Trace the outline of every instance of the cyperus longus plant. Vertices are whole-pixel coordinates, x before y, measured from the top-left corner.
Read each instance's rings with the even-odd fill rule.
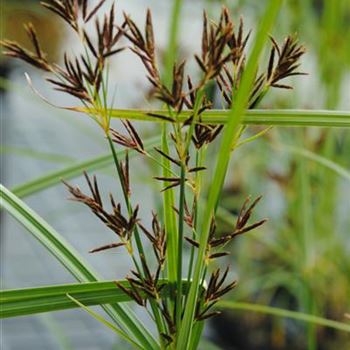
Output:
[[[216,234],[216,211],[230,153],[247,140],[240,140],[246,128],[239,123],[245,109],[255,108],[271,88],[291,89],[282,80],[298,74],[299,60],[305,51],[294,36],[288,36],[281,45],[270,36],[270,55],[265,68],[258,73],[257,62],[280,1],[272,1],[268,9],[270,15],[264,17],[249,59],[246,54],[250,32],[245,33],[242,18],[236,26],[227,8],[223,8],[218,21],[210,20],[204,11],[200,54],[193,55],[200,73],[193,77],[186,72],[186,61],[174,62],[170,82],[163,81],[160,62],[158,57],[151,11],[147,11],[144,30],[140,29],[129,15],[125,14],[122,23],[116,23],[114,3],[101,21],[99,12],[105,0],[90,8],[87,0],[47,0],[41,4],[64,19],[80,38],[84,53],[73,58],[64,53],[63,66],[49,62],[39,43],[35,30],[31,24],[25,27],[34,50],[28,51],[16,43],[6,40],[2,42],[8,56],[19,58],[51,75],[47,79],[56,89],[80,99],[83,106],[74,109],[92,117],[101,128],[110,148],[123,194],[121,199],[110,193],[108,206],[101,195],[97,178],[84,173],[90,192],[86,194],[78,188],[65,182],[73,200],[83,203],[115,234],[114,242],[102,242],[100,247],[92,248],[90,254],[112,249],[127,249],[134,267],[126,277],[127,283],[116,282],[115,286],[137,304],[146,309],[155,325],[158,336],[156,342],[140,336],[137,323],[125,328],[125,324],[115,324],[114,329],[135,347],[143,349],[197,349],[204,322],[218,313],[214,305],[237,285],[229,276],[229,268],[217,268],[219,260],[229,254],[224,248],[237,237],[261,226],[266,220],[250,221],[251,215],[262,196],[244,202],[231,231],[221,237]],[[151,86],[154,98],[161,102],[164,112],[144,112],[145,119],[170,124],[170,129],[160,146],[151,150],[144,146],[144,141],[129,119],[122,120],[125,132],[110,126],[113,113],[108,104],[109,86],[113,78],[108,73],[109,60],[128,48],[140,58]],[[163,213],[151,213],[151,227],[146,226],[139,215],[139,207],[134,201],[130,176],[134,168],[129,166],[128,153],[131,149],[160,166],[160,173],[154,174],[154,180],[161,183],[161,192],[165,192]],[[223,109],[233,110],[226,125],[206,122],[202,116],[214,105],[208,90],[210,86],[216,86]],[[221,149],[209,193],[203,192],[202,183],[208,172],[207,149],[221,136]],[[86,30],[86,24],[95,20],[94,34]],[[125,160],[119,160],[117,148],[125,149]],[[184,256],[185,244],[190,248],[189,264]],[[66,295],[83,307],[81,301]],[[152,246],[152,251],[145,249],[145,244]]]

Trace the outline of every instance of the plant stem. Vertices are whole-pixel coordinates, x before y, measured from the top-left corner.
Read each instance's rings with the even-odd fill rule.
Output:
[[[181,163],[180,187],[179,210],[179,214],[178,237],[178,248],[177,275],[176,310],[176,323],[177,329],[180,329],[181,324],[182,306],[182,260],[183,244],[184,222],[185,193],[186,169],[186,165],[183,163]]]
[[[177,273],[176,269],[177,259],[177,239],[178,235],[176,221],[175,213],[173,209],[175,202],[174,193],[173,189],[168,189],[170,190],[164,191],[163,197],[164,225],[167,236],[167,270],[169,281],[174,284],[173,287],[174,287],[177,280]],[[169,160],[162,156],[162,174],[165,178],[171,176],[171,165]],[[162,151],[167,154],[169,153],[169,149],[167,141],[167,129],[164,123],[162,133],[162,142],[161,140]]]
[[[177,278],[176,261],[177,263],[177,236],[178,236],[175,213],[173,209],[175,198],[173,189],[169,189],[163,193],[164,225],[167,237],[167,251],[166,255],[168,277],[171,285],[170,297],[168,301],[171,310],[173,309],[175,298],[174,289]],[[163,74],[163,80],[166,86],[170,87],[172,78],[173,66],[175,62],[177,52],[177,48],[179,25],[181,19],[180,15],[182,7],[183,0],[173,0],[173,4],[170,16],[170,24],[168,46],[165,55],[165,68]],[[167,137],[167,126],[165,123],[162,127],[162,138],[161,147],[162,151],[168,154],[169,148]],[[163,157],[162,162],[164,166],[162,173],[163,177],[168,177],[172,172],[164,168],[172,168],[169,160]]]
[[[122,169],[121,169],[117,153],[114,146],[113,142],[109,134],[107,135],[106,136],[113,156],[114,162],[114,163],[116,167],[120,182],[122,185]],[[135,235],[135,239],[139,254],[145,257],[145,255],[141,239],[136,225],[134,231]],[[132,213],[132,208],[128,194],[125,189],[124,186],[121,186],[129,215],[133,214]]]
[[[198,207],[200,198],[201,188],[201,184],[202,176],[201,172],[197,172],[195,182],[195,191],[194,196],[195,206],[193,216],[193,225],[194,229],[192,231],[192,239],[196,239],[196,232],[198,232]],[[192,277],[194,257],[195,251],[195,247],[191,245],[191,249],[187,280],[188,284],[188,288],[190,286],[190,282]],[[205,145],[196,152],[196,167],[200,167],[203,166],[203,160],[205,157]],[[185,301],[187,301],[187,292]]]

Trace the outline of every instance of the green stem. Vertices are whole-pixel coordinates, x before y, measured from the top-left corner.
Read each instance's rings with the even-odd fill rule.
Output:
[[[173,189],[168,189],[170,190],[164,191],[163,198],[164,222],[165,229],[167,236],[167,270],[169,281],[175,285],[177,278],[176,266],[177,260],[177,238],[178,234],[177,229],[175,213],[173,207],[175,204],[175,198]],[[173,174],[167,169],[171,169],[171,165],[169,160],[162,156],[162,161],[163,165],[162,170],[162,175],[167,178]],[[167,141],[167,129],[164,123],[162,133],[162,139],[161,143],[162,147],[162,151],[168,154],[169,153],[169,149]]]
[[[175,286],[177,278],[176,264],[177,258],[177,232],[176,217],[173,208],[175,202],[175,198],[173,189],[170,189],[164,192],[163,199],[164,221],[164,225],[167,236],[167,251],[166,255],[168,277],[172,285]],[[179,26],[181,19],[180,15],[183,2],[183,0],[173,0],[173,5],[170,16],[170,23],[168,45],[165,55],[165,66],[163,74],[163,80],[166,86],[170,87],[171,85],[173,65],[176,59],[178,38]],[[169,147],[167,137],[167,126],[165,123],[162,127],[162,139],[161,148],[163,152],[168,153],[169,151]],[[172,288],[169,303],[170,308],[172,311],[175,302],[174,287]],[[162,162],[165,168],[172,168],[169,160],[163,157]],[[163,167],[162,175],[165,177],[170,177],[171,172]],[[169,108],[168,113],[171,112]]]
[[[192,239],[196,239],[196,232],[198,232],[198,208],[201,190],[202,173],[197,171],[196,175],[195,184],[195,189],[196,191],[194,195],[195,197],[195,205],[193,217],[193,225],[194,229],[192,231]],[[188,286],[190,286],[190,282],[192,277],[195,247],[191,245],[191,249],[187,280],[188,282]],[[199,149],[196,153],[196,167],[200,167],[203,166],[203,160],[205,156],[205,148],[203,148],[207,146],[204,145],[203,147]],[[187,292],[186,294],[186,303],[187,301]]]
[[[185,193],[186,170],[186,166],[182,162],[181,166],[180,185],[179,213],[178,238],[178,247],[177,276],[177,290],[176,297],[177,295],[176,302],[176,321],[177,329],[180,329],[181,324],[182,306],[182,260],[183,244],[184,222]]]
[[[110,136],[111,135],[106,135],[112,154],[115,166],[119,177],[120,183],[120,184],[122,184],[123,175],[122,174],[122,170],[119,161],[118,156],[116,151],[112,140]],[[131,207],[128,194],[127,193],[125,188],[121,185],[122,190],[123,192],[124,199],[127,206],[127,208],[130,214]]]
[[[120,182],[122,184],[123,175],[122,174],[122,169],[121,169],[117,153],[110,135],[107,135],[108,142],[113,156],[114,162],[114,163],[116,167]],[[142,243],[137,227],[135,226],[134,232],[135,234],[135,239],[139,254],[145,257],[145,255]],[[132,213],[132,207],[130,201],[129,196],[124,186],[121,186],[129,215],[133,214]]]
[[[185,160],[182,160],[181,166],[180,185],[179,213],[179,220],[178,243],[177,281],[177,290],[176,313],[176,321],[177,329],[180,329],[181,325],[182,305],[182,270],[183,242],[184,220],[185,194],[186,176],[186,167]],[[200,90],[197,95],[194,108],[194,114],[192,122],[184,140],[182,140],[181,133],[181,127],[180,123],[176,123],[177,131],[182,147],[184,147],[183,154],[185,158],[189,152],[189,150],[194,130],[195,122],[197,119],[199,107],[200,107],[204,91]],[[191,265],[188,274],[188,278],[190,278],[192,273],[192,269]],[[193,255],[191,252],[192,265],[193,265]],[[198,157],[198,151],[197,154]]]

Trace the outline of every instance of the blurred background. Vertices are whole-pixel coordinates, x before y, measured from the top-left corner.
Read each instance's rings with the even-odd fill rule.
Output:
[[[268,223],[258,230],[235,241],[231,247],[233,255],[226,261],[231,264],[239,285],[229,296],[233,300],[274,306],[344,321],[344,314],[350,311],[350,181],[333,171],[324,160],[328,159],[350,171],[350,139],[349,130],[275,128],[263,137],[239,149],[235,154],[222,197],[220,229],[224,233],[232,227],[232,218],[247,195],[264,195],[256,216],[269,218]],[[35,178],[84,160],[108,153],[103,137],[93,122],[78,115],[50,107],[32,93],[24,78],[24,71],[29,73],[37,89],[53,103],[63,106],[76,105],[76,101],[65,95],[54,92],[39,72],[24,64],[0,56],[1,127],[2,131],[1,182],[10,189]],[[296,33],[308,51],[302,60],[301,70],[310,74],[292,79],[293,91],[270,91],[260,108],[327,109],[350,110],[350,2],[346,0],[286,0],[272,34],[280,41],[290,33]],[[350,339],[347,334],[290,320],[242,311],[226,312],[209,322],[205,335],[212,345],[202,344],[203,349],[301,349],[350,349]],[[6,320],[2,322],[2,345],[4,350],[43,349],[116,349],[125,348],[112,333],[80,310]],[[105,279],[122,279],[130,268],[128,260],[120,251],[91,256],[86,252],[108,240],[110,233],[80,205],[67,201],[67,193],[62,184],[25,197],[24,201],[44,218],[74,246]],[[1,288],[16,288],[74,282],[73,278],[10,216],[1,212]],[[77,39],[63,21],[39,5],[39,1],[1,0],[1,37],[27,44],[22,24],[32,22],[36,28],[43,47],[51,59],[61,62],[64,51],[78,54]],[[238,0],[219,1],[187,0],[182,5],[178,49],[178,56],[190,60],[189,67],[193,67],[193,53],[199,51],[203,8],[207,9],[210,17],[217,18],[222,5],[228,6],[237,22],[243,15],[247,31],[255,28],[268,1]],[[111,77],[115,94],[115,106],[119,108],[148,108],[152,105],[147,98],[149,89],[142,65],[134,55],[126,52],[112,60]],[[166,52],[172,13],[172,0],[117,0],[116,7],[119,20],[125,10],[143,28],[146,8],[151,7],[160,57]],[[144,202],[141,215],[147,220],[151,210],[159,205],[158,191],[151,183],[153,169],[135,158],[140,171],[132,175],[135,202]],[[97,171],[104,193],[120,191],[113,180],[113,169],[105,168]],[[152,136],[152,127],[143,125],[143,135]],[[84,186],[82,179],[78,178],[70,182]]]

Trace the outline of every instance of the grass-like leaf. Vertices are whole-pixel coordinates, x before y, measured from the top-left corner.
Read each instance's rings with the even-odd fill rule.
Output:
[[[317,154],[309,150],[302,148],[289,145],[279,144],[278,147],[286,151],[303,157],[313,161],[319,164],[332,171],[343,178],[348,181],[350,181],[350,171],[333,161],[323,156]]]
[[[36,314],[46,312],[70,309],[80,307],[73,298],[86,306],[102,305],[112,303],[120,303],[130,301],[130,298],[116,286],[115,281],[97,282],[68,284],[52,286],[6,290],[0,291],[0,303],[1,309],[0,318],[6,318]],[[346,332],[350,332],[350,324],[290,310],[251,303],[247,303],[228,301],[220,301],[217,305],[217,309],[224,309],[241,310],[266,314],[289,318],[315,324],[316,325],[327,327]],[[165,287],[163,291],[165,296],[169,292],[169,288]],[[128,281],[118,281],[124,285],[128,287]],[[161,283],[168,284],[168,280],[162,280]],[[186,289],[186,281],[184,281],[184,289]],[[72,297],[71,299],[66,295],[68,294]]]
[[[97,320],[104,325],[113,331],[128,342],[134,346],[134,347],[142,350],[143,349],[139,344],[134,341],[123,331],[110,322],[103,318],[103,317],[92,310],[78,300],[71,296],[71,295],[67,294],[67,297],[77,305],[85,310],[86,312]]]
[[[350,324],[333,320],[328,319],[317,316],[275,307],[273,307],[251,303],[247,303],[227,301],[220,301],[217,305],[218,308],[223,309],[241,310],[272,315],[298,320],[305,322],[310,323],[317,325],[335,329],[341,331],[350,332]]]
[[[79,282],[94,282],[99,279],[97,275],[89,265],[81,258],[79,253],[62,237],[47,223],[37,214],[33,211],[22,201],[2,185],[0,185],[1,203],[1,207],[7,211],[37,239]],[[110,317],[120,326],[124,328],[138,340],[145,348],[150,350],[157,349],[158,345],[153,338],[129,308],[116,304],[110,306],[107,305],[103,307]]]
[[[57,154],[42,152],[22,147],[17,147],[7,146],[5,145],[1,147],[1,154],[27,157],[33,159],[38,160],[49,161],[47,162],[66,164],[72,163],[75,161],[72,157],[59,154]]]
[[[255,109],[253,110],[248,110],[243,113],[243,117],[240,123],[247,125],[264,125],[268,126],[301,127],[350,127],[350,111],[324,110],[309,110],[295,109],[291,110],[285,109]],[[169,121],[165,119],[156,118],[151,115],[167,115],[166,111],[162,110],[128,110],[114,109],[110,111],[112,118],[163,123]],[[231,117],[231,112],[228,110],[209,110],[201,113],[201,123],[210,124],[227,124]],[[177,118],[181,122],[185,122],[194,111],[182,111]],[[76,108],[82,112],[89,112],[84,108]]]
[[[116,285],[116,281],[103,281],[101,282],[92,282],[69,284],[57,285],[40,287],[5,290],[0,291],[0,303],[1,309],[0,318],[8,318],[61,310],[72,309],[78,306],[67,297],[67,293],[87,306],[100,305],[115,303],[122,303],[134,300]],[[169,284],[167,278],[159,281],[160,285],[165,285],[162,289],[162,294],[165,298],[169,292]],[[130,286],[128,281],[125,280],[117,282],[127,288]],[[184,280],[184,293],[186,290],[187,284]]]
[[[129,296],[119,289],[112,280],[107,282],[96,282],[72,284],[34,288],[29,288],[0,291],[1,318],[15,317],[53,311],[69,309],[78,307],[65,295],[69,294],[86,305],[93,305],[115,303],[130,301]],[[129,282],[118,281],[124,285],[127,286]]]
[[[58,171],[55,171],[12,188],[12,192],[17,196],[22,198],[51,187],[59,183],[63,179],[67,180],[81,175],[83,171],[90,171],[107,167],[113,163],[113,159],[111,154],[106,154],[86,161],[77,163],[64,168]],[[157,136],[149,139],[144,142],[146,150],[160,144],[160,137]],[[130,159],[138,153],[134,151],[130,151],[129,155]],[[120,155],[124,154],[124,149],[117,152]]]

